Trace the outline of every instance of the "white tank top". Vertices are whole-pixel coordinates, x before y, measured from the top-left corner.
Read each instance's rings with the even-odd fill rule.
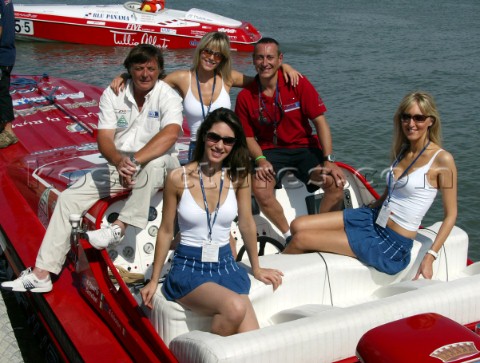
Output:
[[[393,171],[387,173],[387,185],[390,173],[395,187],[391,195],[389,205],[392,213],[389,218],[405,229],[411,231],[417,231],[423,218],[433,202],[436,196],[438,190],[430,185],[427,174],[435,158],[444,149],[440,149],[434,155],[427,164],[419,168],[396,181],[394,180]]]
[[[204,209],[200,207],[193,197],[187,185],[187,174],[184,166],[184,190],[177,208],[178,223],[181,234],[181,244],[194,247],[201,247],[204,241],[208,240],[209,231],[206,213]],[[226,199],[219,207],[218,214],[212,232],[212,241],[221,247],[229,244],[231,226],[238,213],[238,206],[234,189],[231,182]]]
[[[190,81],[189,88],[183,102],[184,112],[190,131],[191,141],[196,141],[196,134],[198,129],[203,121],[203,117],[202,108],[203,107],[205,115],[207,115],[208,109],[208,105],[202,105],[200,101],[196,99],[191,90],[191,81],[192,77],[190,74]],[[214,110],[222,107],[230,109],[231,107],[231,100],[229,95],[225,89],[223,80],[222,78],[221,91],[219,95],[216,100],[212,102],[210,109],[210,113]]]

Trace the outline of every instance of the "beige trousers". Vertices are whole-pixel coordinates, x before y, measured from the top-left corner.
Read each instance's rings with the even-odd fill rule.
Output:
[[[56,205],[38,253],[35,266],[55,274],[59,274],[65,261],[70,245],[71,226],[68,219],[71,214],[80,214],[92,207],[99,199],[114,195],[126,189],[120,184],[120,176],[114,166],[108,164],[108,168],[104,167],[94,170],[78,180],[74,184],[59,195]],[[143,166],[136,177],[136,183],[119,215],[118,219],[124,223],[143,229],[147,226],[150,202],[152,197],[159,189],[163,187],[167,171],[180,166],[177,158],[169,155],[165,155],[150,162]]]

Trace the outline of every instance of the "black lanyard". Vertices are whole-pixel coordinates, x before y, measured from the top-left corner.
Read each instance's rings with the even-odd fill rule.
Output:
[[[220,205],[221,195],[223,187],[224,180],[225,170],[226,169],[222,168],[220,184],[219,191],[219,196],[218,200],[217,205],[214,212],[215,214],[212,222],[211,218],[211,214],[209,211],[208,204],[205,191],[203,180],[203,174],[201,170],[201,167],[199,165],[198,170],[198,171],[200,182],[203,197],[204,201],[205,209],[207,217],[207,223],[209,230],[209,240],[211,243],[212,239],[212,233],[214,224],[215,224],[219,209]]]
[[[212,89],[212,93],[210,103],[207,110],[207,114],[205,116],[205,113],[203,101],[201,92],[200,83],[198,77],[198,72],[196,69],[195,73],[196,75],[197,87],[200,100],[201,107],[202,111],[203,119],[204,121],[206,117],[210,112],[210,111],[213,101],[214,94],[216,83],[216,71],[214,71],[214,80]]]
[[[393,168],[399,163],[403,156],[403,152],[395,161],[390,168],[390,171],[388,181],[388,202],[390,202],[391,196],[395,188],[396,182],[394,183],[392,188]],[[397,180],[397,182],[401,179],[407,174],[409,170],[424,152],[430,144],[430,139],[428,142],[420,152],[417,156],[408,166],[403,172]]]

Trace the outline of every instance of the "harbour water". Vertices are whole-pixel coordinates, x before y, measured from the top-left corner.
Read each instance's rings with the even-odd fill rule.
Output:
[[[458,170],[458,225],[468,233],[470,238],[470,254],[473,260],[480,260],[480,230],[475,209],[480,205],[480,193],[475,189],[479,186],[475,173],[480,164],[476,151],[479,137],[480,65],[480,26],[478,20],[480,4],[477,0],[426,0],[370,1],[350,0],[302,0],[294,2],[283,0],[271,2],[248,0],[237,1],[231,0],[171,0],[166,6],[183,10],[196,7],[237,19],[248,20],[266,36],[274,37],[280,42],[284,55],[284,60],[307,76],[320,93],[328,108],[327,117],[332,130],[335,153],[338,159],[364,171],[379,193],[383,190],[382,171],[388,166],[393,114],[404,94],[416,90],[425,90],[434,95],[441,114],[444,133],[444,148],[451,152],[455,158]],[[121,65],[128,49],[66,44],[17,42],[18,56],[14,72],[18,74],[47,74],[75,79],[106,87],[112,78],[123,70]],[[164,51],[167,71],[190,67],[192,50]],[[234,67],[243,72],[252,75],[254,71],[249,53],[234,53]],[[443,218],[442,199],[438,198],[423,223],[426,227]],[[48,0],[49,4],[112,4],[107,0]],[[16,3],[38,3],[38,0],[17,0]],[[238,91],[232,93],[234,100]]]
[[[327,117],[332,129],[335,153],[338,159],[365,171],[380,193],[383,189],[382,171],[388,166],[393,114],[400,100],[406,92],[422,89],[434,95],[441,113],[444,133],[444,147],[454,155],[458,167],[459,191],[459,211],[457,225],[467,231],[470,237],[470,252],[473,259],[480,259],[480,230],[477,223],[476,207],[480,205],[480,193],[475,189],[479,186],[475,173],[480,164],[476,151],[479,136],[480,62],[480,28],[477,15],[480,11],[480,3],[476,0],[426,0],[422,1],[402,0],[392,2],[349,0],[302,0],[294,3],[284,0],[272,2],[221,0],[205,0],[200,3],[193,0],[174,0],[166,6],[183,10],[197,7],[233,18],[248,20],[265,35],[276,38],[281,44],[285,60],[308,77],[320,93],[328,108]],[[112,78],[123,70],[121,65],[128,49],[68,44],[17,42],[18,56],[14,72],[21,74],[35,74],[44,73],[81,80],[106,87]],[[165,51],[167,71],[190,67],[192,50]],[[234,67],[248,74],[254,74],[250,53],[234,53]],[[424,221],[425,227],[441,219],[443,215],[441,197],[436,202]],[[110,0],[69,0],[69,4],[112,4]],[[23,0],[16,3],[38,3],[38,0]],[[48,3],[65,3],[65,0],[49,0]]]

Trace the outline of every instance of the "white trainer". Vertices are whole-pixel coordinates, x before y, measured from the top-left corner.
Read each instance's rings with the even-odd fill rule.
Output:
[[[97,230],[91,231],[87,231],[88,239],[91,245],[95,248],[99,250],[107,248],[108,246],[118,244],[122,238],[122,234],[120,226],[116,225],[117,224],[112,224]]]
[[[16,279],[12,281],[6,281],[1,284],[2,289],[7,290],[19,292],[25,292],[29,291],[35,293],[43,293],[51,291],[53,287],[50,276],[42,280],[37,278],[34,274],[31,268],[29,268],[21,272],[20,276]]]

